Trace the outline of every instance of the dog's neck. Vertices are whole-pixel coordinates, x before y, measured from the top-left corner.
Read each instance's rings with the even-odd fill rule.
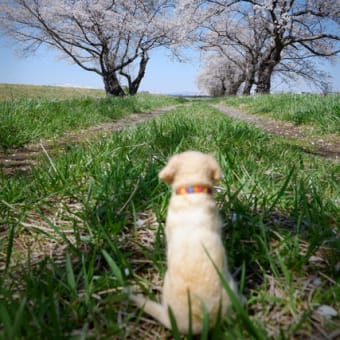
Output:
[[[176,195],[197,194],[200,193],[212,194],[212,188],[208,186],[198,185],[196,185],[194,186],[180,187],[175,190]]]

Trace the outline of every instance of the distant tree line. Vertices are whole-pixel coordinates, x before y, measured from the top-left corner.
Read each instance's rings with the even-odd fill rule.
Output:
[[[270,92],[273,74],[288,79],[302,77],[323,87],[327,83],[325,74],[321,72],[315,60],[319,58],[335,58],[339,53],[340,2],[332,0],[250,0],[246,1],[234,0],[202,1],[192,0],[69,0],[62,1],[42,0],[0,0],[0,25],[4,34],[21,42],[23,51],[27,53],[37,50],[41,45],[47,45],[59,51],[61,56],[70,60],[85,70],[96,73],[102,77],[107,95],[124,96],[126,92],[132,95],[137,92],[147,69],[151,51],[156,48],[165,47],[170,49],[179,59],[186,47],[199,49],[203,53],[204,65],[198,76],[198,86],[213,96],[243,94],[250,94],[252,90],[261,94]]]

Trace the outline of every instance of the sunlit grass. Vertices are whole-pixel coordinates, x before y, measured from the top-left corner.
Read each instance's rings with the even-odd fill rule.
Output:
[[[241,107],[252,113],[268,115],[276,119],[290,121],[297,125],[304,125],[308,124],[318,128],[319,132],[328,133],[340,133],[340,95],[332,94],[323,96],[316,94],[276,94],[270,95],[234,97],[228,97],[222,101],[229,105]]]
[[[60,136],[65,132],[87,127],[104,122],[113,121],[133,113],[149,112],[156,108],[167,105],[171,105],[182,101],[176,97],[171,97],[142,94],[133,97],[129,96],[122,98],[100,98],[90,97],[66,99],[58,99],[57,97],[53,100],[44,98],[40,99],[15,99],[8,101],[0,101],[0,149],[6,150],[44,139],[53,138]]]
[[[28,99],[26,98],[35,99],[70,99],[78,97],[91,97],[98,98],[105,97],[105,91],[98,89],[81,88],[73,87],[51,86],[22,85],[0,83],[0,101],[9,100],[11,101],[21,99]]]

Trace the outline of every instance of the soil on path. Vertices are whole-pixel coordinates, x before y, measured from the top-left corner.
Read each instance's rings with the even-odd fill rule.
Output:
[[[0,169],[6,174],[11,174],[20,172],[25,173],[30,172],[31,166],[35,164],[38,156],[45,152],[51,152],[56,149],[67,149],[67,145],[71,143],[78,143],[86,141],[94,137],[104,136],[114,131],[118,131],[130,126],[146,121],[176,108],[179,105],[173,105],[158,109],[149,113],[142,113],[130,115],[126,118],[117,121],[104,123],[72,132],[66,132],[59,139],[46,140],[14,150],[10,153],[0,153]],[[222,104],[212,104],[212,106],[232,118],[244,121],[253,124],[267,132],[274,135],[295,138],[304,141],[310,145],[304,148],[305,152],[336,160],[340,160],[340,141],[330,141],[320,137],[312,139],[306,136],[307,127],[303,127],[295,126],[291,123],[279,121],[246,113],[234,108],[228,107]]]
[[[310,137],[308,132],[312,132],[312,127],[300,126],[296,126],[291,123],[276,120],[268,118],[245,113],[235,108],[228,107],[222,104],[212,104],[213,107],[229,116],[229,117],[247,122],[253,124],[257,127],[273,135],[298,139],[304,142],[305,147],[303,147],[304,151],[308,153],[336,160],[340,160],[340,140],[329,140],[329,138],[323,137]]]
[[[72,143],[81,143],[95,137],[104,137],[112,132],[121,130],[127,127],[135,125],[146,121],[176,108],[179,105],[171,105],[153,111],[149,113],[143,113],[133,114],[125,118],[116,121],[103,123],[84,129],[77,130],[72,132],[65,132],[59,139],[44,140],[39,143],[29,144],[21,148],[16,149],[9,153],[0,152],[0,172],[1,170],[7,175],[17,173],[30,173],[32,165],[36,164],[38,156],[46,152],[53,152],[53,150],[67,149],[68,145]]]

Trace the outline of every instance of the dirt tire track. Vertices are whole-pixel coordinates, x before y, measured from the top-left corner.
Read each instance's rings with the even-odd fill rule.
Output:
[[[43,154],[44,149],[48,151],[67,149],[67,145],[70,143],[80,143],[89,140],[90,138],[104,136],[115,131],[119,131],[123,129],[146,121],[154,118],[162,114],[172,110],[183,104],[178,104],[160,108],[148,113],[141,113],[129,115],[128,117],[115,121],[98,124],[85,129],[81,129],[74,131],[66,132],[60,137],[26,145],[26,146],[12,150],[8,153],[0,152],[0,172],[2,171],[5,175],[9,175],[17,173],[30,173],[32,165],[36,164],[38,157]]]
[[[211,104],[211,106],[227,115],[228,116],[234,119],[241,120],[254,125],[270,134],[278,136],[289,137],[299,139],[309,143],[310,147],[303,148],[306,153],[312,154],[339,161],[340,159],[340,142],[328,141],[320,138],[310,141],[310,138],[307,138],[305,132],[309,128],[305,126],[296,126],[291,123],[276,120],[269,118],[265,118],[243,112],[235,108],[229,107],[222,104]]]
[[[32,165],[36,164],[38,158],[43,152],[43,148],[48,151],[59,149],[66,149],[69,143],[78,143],[86,141],[96,136],[104,136],[112,132],[121,130],[127,127],[144,122],[169,111],[170,111],[183,104],[178,104],[161,108],[148,113],[133,114],[125,118],[116,121],[103,123],[84,129],[71,132],[66,132],[60,137],[54,139],[44,140],[38,143],[29,144],[21,148],[15,149],[10,153],[0,152],[0,170],[6,175],[18,173],[30,173]],[[254,125],[273,135],[296,138],[308,141],[304,134],[306,127],[298,127],[288,122],[284,122],[245,113],[235,108],[228,107],[222,104],[211,104],[211,106],[234,119],[241,120]],[[330,142],[319,138],[311,142],[311,147],[305,148],[305,152],[331,159],[340,160],[340,142]]]

